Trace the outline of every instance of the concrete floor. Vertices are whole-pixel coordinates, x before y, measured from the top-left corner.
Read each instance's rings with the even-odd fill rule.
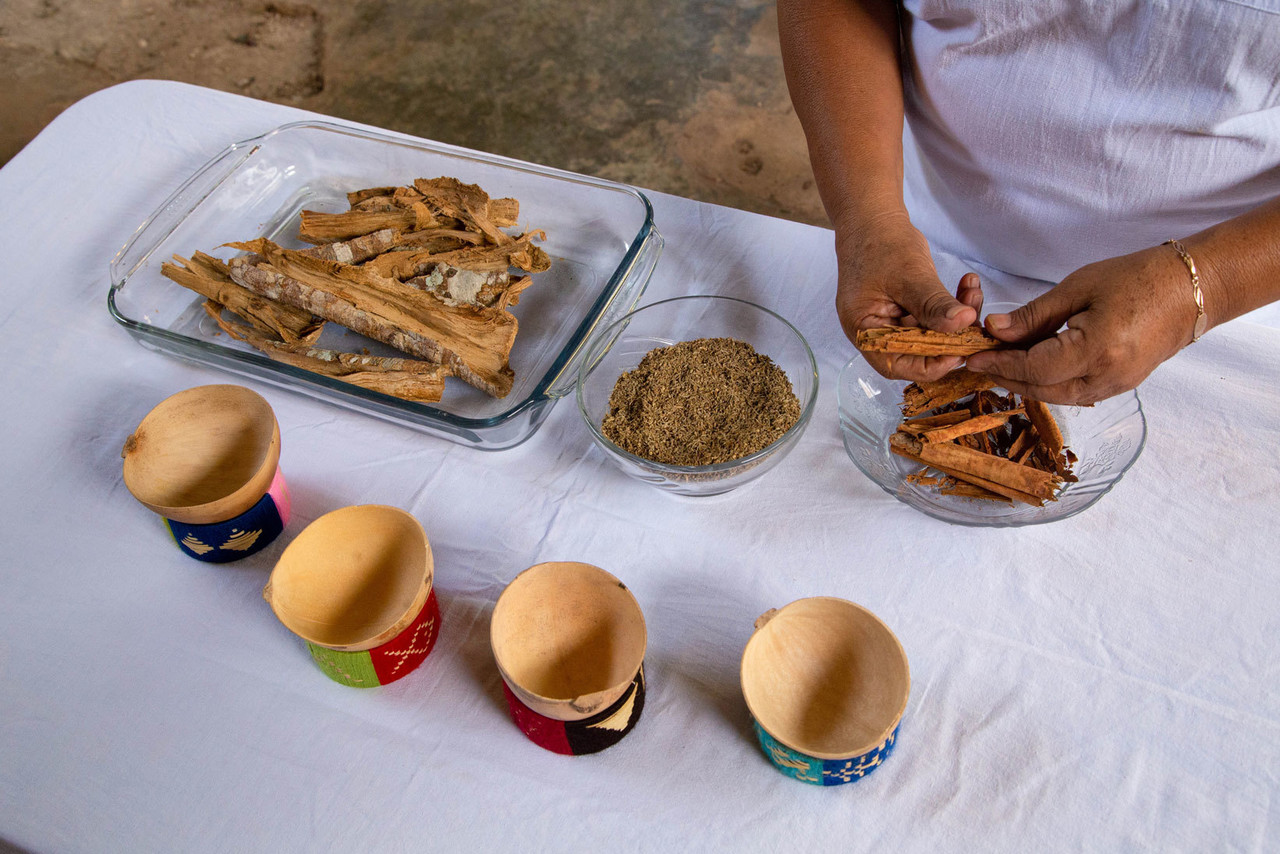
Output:
[[[725,205],[816,224],[826,223],[812,180],[802,133],[790,105],[780,62],[774,5],[770,0],[649,0],[639,3],[586,0],[530,0],[502,4],[485,0],[372,0],[356,3],[327,0],[281,4],[240,0],[6,0],[0,4],[0,163],[9,159],[65,106],[98,89],[133,78],[170,78],[230,91],[421,136]]]

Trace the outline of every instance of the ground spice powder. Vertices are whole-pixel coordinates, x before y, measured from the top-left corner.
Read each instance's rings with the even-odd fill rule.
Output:
[[[800,414],[800,404],[784,371],[745,342],[729,338],[703,338],[648,351],[636,368],[620,376],[611,394],[608,411],[602,422],[602,433],[629,453],[660,463],[690,466],[710,465],[738,459],[770,445],[795,424]]]

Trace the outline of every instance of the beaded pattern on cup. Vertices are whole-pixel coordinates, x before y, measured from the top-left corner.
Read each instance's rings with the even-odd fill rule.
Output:
[[[311,655],[321,670],[333,680],[351,687],[374,687],[396,681],[414,670],[427,656],[433,647],[439,631],[440,611],[433,589],[415,620],[394,638],[386,643],[371,650],[357,651],[336,650],[307,642]]]
[[[861,755],[847,759],[824,760],[801,753],[780,743],[766,732],[757,722],[753,725],[762,748],[775,767],[788,776],[806,783],[823,786],[834,786],[861,779],[881,765],[891,753],[895,745],[900,725],[878,747]]]
[[[646,692],[644,670],[642,665],[630,686],[620,698],[603,711],[582,720],[566,722],[547,717],[532,710],[516,697],[504,680],[502,685],[513,721],[530,740],[547,750],[564,755],[582,755],[598,752],[617,743],[636,726],[643,710]]]

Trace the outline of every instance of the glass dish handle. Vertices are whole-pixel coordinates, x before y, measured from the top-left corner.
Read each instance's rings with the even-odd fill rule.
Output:
[[[665,240],[655,226],[651,225],[648,233],[633,257],[624,274],[622,282],[579,345],[573,355],[548,387],[546,394],[549,398],[557,399],[570,393],[576,385],[579,366],[600,330],[608,328],[613,322],[633,308],[645,290],[661,255]]]
[[[187,213],[214,190],[246,160],[258,150],[261,137],[232,144],[208,162],[173,192],[157,210],[141,224],[120,250],[110,264],[110,273],[113,290],[122,287],[127,279],[146,259],[149,255],[178,225]]]

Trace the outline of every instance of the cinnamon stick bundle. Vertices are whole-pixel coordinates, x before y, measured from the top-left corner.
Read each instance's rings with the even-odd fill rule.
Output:
[[[1076,457],[1065,446],[1062,433],[1048,407],[1037,401],[995,392],[993,378],[960,369],[935,382],[911,384],[904,391],[902,409],[905,417],[889,440],[889,451],[941,473],[944,477],[935,485],[918,473],[909,481],[919,486],[932,485],[944,494],[983,499],[1016,501],[1038,507],[1054,499],[1064,483],[1077,480],[1070,468]]]

